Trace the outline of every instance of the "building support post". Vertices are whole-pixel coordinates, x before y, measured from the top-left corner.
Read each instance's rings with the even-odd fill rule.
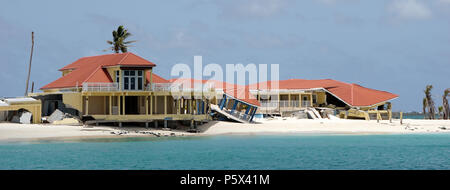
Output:
[[[164,96],[164,114],[167,115],[167,96]]]
[[[196,115],[199,115],[200,113],[200,103],[197,99],[195,103],[196,105]]]
[[[381,115],[378,109],[377,111],[377,121],[378,123],[380,119],[381,121]]]
[[[147,96],[145,96],[145,115],[148,115],[148,109],[149,101],[149,97]],[[148,125],[147,122],[146,125]]]
[[[193,101],[192,96],[190,100],[189,98],[189,114],[191,114],[192,116],[193,112]]]
[[[125,104],[126,106],[125,100],[125,96],[126,95],[122,96],[122,105],[123,109],[122,107],[123,113],[124,116],[126,113],[125,106],[126,108]]]
[[[248,118],[249,118],[248,112],[249,114],[249,112],[252,107],[253,106],[251,106],[247,104],[246,103],[247,107],[247,108],[245,112],[245,116]]]
[[[106,96],[103,96],[103,112],[105,116],[106,114]]]
[[[291,95],[289,92],[288,97],[288,106],[290,109],[291,105]]]
[[[389,122],[392,123],[392,110],[388,110],[389,118]]]
[[[281,104],[280,99],[280,94],[278,91],[277,98],[278,106],[278,110],[280,113],[281,115],[280,102]]]
[[[153,113],[153,97],[154,96],[150,95],[150,115],[154,114]]]
[[[301,94],[301,93],[298,94],[299,98],[299,108],[303,107],[303,102],[302,104],[303,100]]]
[[[154,100],[155,104],[155,114],[158,114],[158,96],[153,97],[155,98],[155,102]]]
[[[403,124],[402,119],[403,121],[403,112],[400,112],[400,124],[402,125]]]
[[[222,101],[222,103],[220,109],[223,110],[223,107],[226,105],[227,101],[227,97],[228,96],[224,95]]]
[[[109,96],[109,115],[112,115],[112,96]]]
[[[120,102],[121,96],[117,96],[117,104],[118,112],[117,110],[118,115],[121,115],[121,106]]]
[[[250,120],[248,121],[251,122],[252,121],[256,112],[257,108],[255,107],[253,107],[253,108]]]
[[[181,107],[180,109],[181,105],[181,99],[177,98],[179,99],[176,99],[176,106],[177,112],[175,113],[180,114],[180,111]]]
[[[86,101],[85,99],[86,103],[86,110],[85,115],[89,115],[89,96],[86,96]]]
[[[205,114],[206,112],[205,108],[206,109],[205,103],[206,105],[206,101],[204,98],[202,101],[202,114]]]
[[[232,115],[234,113],[238,103],[238,102],[235,98],[234,103],[234,104],[231,110]]]

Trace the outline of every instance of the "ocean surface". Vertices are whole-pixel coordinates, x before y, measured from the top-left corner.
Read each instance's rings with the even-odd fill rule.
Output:
[[[332,169],[441,169],[450,169],[450,134],[387,135],[333,135],[325,134],[319,135],[300,134],[296,135],[266,135],[191,137],[137,138],[96,139],[73,141],[52,141],[0,143],[0,169],[139,169],[266,169],[311,169],[315,170]]]

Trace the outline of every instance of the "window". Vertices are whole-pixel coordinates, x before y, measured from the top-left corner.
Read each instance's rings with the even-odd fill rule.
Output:
[[[116,81],[114,82],[119,83],[120,81],[119,82],[120,79],[120,71],[116,71]]]
[[[135,90],[135,79],[137,78],[131,77],[133,78],[130,78],[131,80],[130,88],[131,87],[130,89],[132,90]]]
[[[124,70],[123,73],[123,81],[124,79],[123,88],[125,90],[143,90],[143,85],[144,87],[143,81],[144,83],[143,77],[143,73],[145,73],[141,70]]]
[[[313,93],[312,98],[314,104],[317,103],[317,96],[318,95],[314,94]]]
[[[142,77],[139,77],[138,80],[138,90],[142,90],[143,85],[142,84],[142,79],[143,81]]]
[[[126,77],[125,75],[124,80],[124,90],[129,90],[129,77]]]

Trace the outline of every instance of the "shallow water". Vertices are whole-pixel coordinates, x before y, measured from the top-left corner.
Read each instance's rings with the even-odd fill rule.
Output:
[[[47,141],[12,143],[6,143],[0,144],[0,169],[450,169],[450,134],[420,134],[416,135],[277,135],[190,137],[150,138],[132,138],[96,139],[73,141]]]

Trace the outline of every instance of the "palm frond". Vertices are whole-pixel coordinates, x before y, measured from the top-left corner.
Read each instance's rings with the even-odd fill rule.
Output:
[[[121,24],[117,29],[112,31],[113,40],[112,41],[108,40],[107,43],[113,47],[110,48],[113,52],[118,53],[121,51],[124,53],[127,52],[127,51],[130,46],[126,45],[137,41],[125,41],[126,38],[132,35],[133,34],[129,33],[127,29],[125,29]]]
[[[135,40],[131,40],[133,41],[128,41],[122,43],[124,44],[128,44],[133,43],[138,41]]]

